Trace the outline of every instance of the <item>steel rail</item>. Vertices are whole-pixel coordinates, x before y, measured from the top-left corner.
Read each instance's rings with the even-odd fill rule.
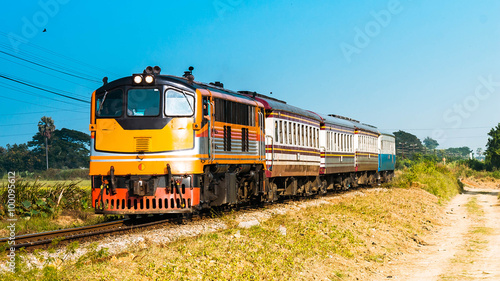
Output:
[[[54,240],[65,241],[74,240],[89,237],[116,232],[124,231],[141,228],[168,222],[172,222],[172,217],[168,219],[158,220],[154,221],[148,220],[143,221],[137,220],[126,219],[87,226],[57,230],[31,234],[16,236],[12,239],[8,237],[0,238],[0,245],[6,245],[6,250],[10,250],[11,246],[16,249],[23,248],[34,248],[49,244],[51,244]],[[13,240],[15,244],[9,246],[9,240]]]

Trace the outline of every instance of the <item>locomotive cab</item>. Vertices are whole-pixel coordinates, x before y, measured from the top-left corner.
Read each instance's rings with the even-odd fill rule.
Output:
[[[92,178],[92,201],[97,213],[147,213],[190,212],[193,205],[199,204],[200,193],[198,184],[200,180],[194,175],[203,173],[203,167],[199,165],[200,149],[203,144],[195,141],[195,131],[201,129],[202,117],[201,95],[193,88],[187,87],[182,78],[143,73],[123,78],[104,85],[93,93],[91,109],[91,155],[90,174]]]

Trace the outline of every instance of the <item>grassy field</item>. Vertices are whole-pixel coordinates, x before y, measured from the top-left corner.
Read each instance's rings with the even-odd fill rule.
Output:
[[[26,280],[244,280],[368,280],[379,267],[404,254],[412,251],[423,242],[422,237],[430,233],[440,224],[443,211],[442,203],[458,193],[461,188],[453,174],[444,167],[424,163],[417,167],[403,171],[394,183],[380,188],[363,190],[338,200],[334,197],[325,199],[326,203],[274,216],[249,229],[239,228],[235,216],[231,214],[221,215],[227,229],[190,238],[184,238],[168,244],[157,244],[145,240],[143,245],[127,245],[121,253],[110,256],[105,249],[94,249],[75,261],[67,260],[63,257],[48,263],[43,269],[33,269],[25,266],[19,253],[18,273],[1,275],[0,280],[11,280],[20,276]],[[78,244],[71,244],[65,252],[77,251]]]
[[[44,180],[40,181],[16,179],[15,187],[16,201],[16,206],[15,213],[18,220],[16,223],[16,234],[21,235],[70,227],[74,227],[93,224],[107,220],[104,216],[95,216],[90,201],[90,180],[60,181],[50,181]],[[0,205],[0,237],[4,237],[8,235],[7,224],[9,226],[7,206],[7,184],[5,181],[0,184],[0,195],[4,203]]]
[[[36,181],[48,188],[52,187],[58,184],[75,183],[78,187],[90,189],[91,185],[91,181],[89,180],[77,179],[75,180],[40,180]],[[8,183],[6,179],[1,179],[0,182],[0,186],[6,185]],[[27,182],[33,183],[36,180],[27,180]]]
[[[237,223],[231,215],[227,215],[222,218],[229,227],[224,230],[191,238],[187,238],[165,245],[160,245],[146,242],[146,247],[130,246],[121,254],[108,257],[104,251],[91,253],[78,262],[66,261],[47,266],[42,270],[31,270],[20,268],[26,280],[76,280],[147,280],[151,279],[164,280],[271,280],[305,279],[364,280],[374,270],[394,257],[413,249],[419,242],[418,238],[432,230],[432,225],[439,223],[436,218],[441,210],[436,197],[420,189],[404,189],[397,188],[371,190],[337,201],[273,217],[257,226],[247,229],[238,228]],[[2,280],[10,280],[14,275],[5,275]],[[282,229],[287,229],[284,236]]]

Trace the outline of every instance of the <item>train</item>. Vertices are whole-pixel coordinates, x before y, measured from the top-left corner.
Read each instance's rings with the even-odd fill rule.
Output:
[[[142,72],[108,82],[105,77],[103,85],[91,94],[91,115],[89,129],[91,133],[90,173],[92,185],[92,206],[98,214],[140,215],[170,213],[192,213],[218,206],[228,206],[266,202],[297,196],[312,196],[325,194],[330,190],[346,189],[363,185],[374,185],[390,181],[394,175],[395,161],[395,138],[393,134],[379,131],[377,127],[335,114],[322,114],[290,105],[285,101],[251,91],[232,91],[225,88],[222,82],[204,83],[195,81],[192,67],[181,76],[161,75],[161,67],[148,67]]]

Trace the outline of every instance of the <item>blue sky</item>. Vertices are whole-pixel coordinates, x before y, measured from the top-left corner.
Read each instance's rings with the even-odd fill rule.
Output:
[[[486,146],[488,131],[500,122],[500,32],[499,1],[418,1],[414,0],[332,1],[256,1],[233,0],[167,2],[42,0],[36,1],[8,2],[0,12],[0,51],[85,78],[81,79],[25,62],[0,52],[0,75],[11,77],[81,99],[90,99],[90,93],[102,83],[91,81],[107,76],[112,80],[142,71],[147,65],[160,65],[163,74],[181,75],[190,65],[194,66],[195,80],[205,82],[222,81],[226,88],[233,90],[252,90],[284,100],[291,104],[322,113],[333,113],[350,117],[391,132],[401,129],[414,134],[423,140],[427,135],[437,139],[441,148],[467,146],[473,149]],[[0,146],[28,141],[37,130],[37,123],[44,114],[53,118],[57,128],[67,128],[88,132],[89,108],[87,104],[58,96],[0,78]]]

